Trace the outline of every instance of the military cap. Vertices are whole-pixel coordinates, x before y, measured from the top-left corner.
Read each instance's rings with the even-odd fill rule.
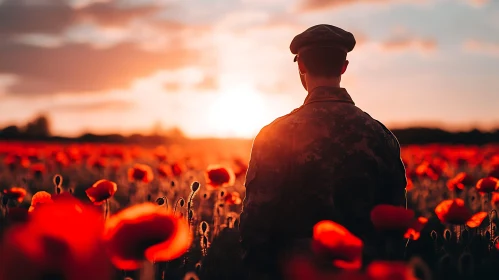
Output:
[[[307,47],[311,47],[315,46],[322,47],[329,47],[338,49],[343,51],[348,52],[352,51],[356,43],[356,41],[353,34],[335,26],[330,25],[326,24],[319,24],[321,25],[316,25],[309,28],[303,32],[295,36],[290,45],[290,49],[293,54],[298,54],[301,48]]]

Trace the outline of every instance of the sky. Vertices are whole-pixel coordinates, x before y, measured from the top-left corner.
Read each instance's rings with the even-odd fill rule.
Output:
[[[391,128],[414,126],[433,126],[450,130],[499,129],[499,0],[205,0],[0,0],[0,127],[12,124],[21,125],[40,114],[46,114],[51,121],[53,134],[75,136],[85,132],[129,134],[135,132],[147,132],[158,127],[179,127],[189,137],[254,137],[264,125],[302,105],[307,93],[302,87],[289,45],[293,37],[316,24],[332,24],[353,33],[357,42],[353,51],[348,54],[349,66],[340,86],[345,87],[359,107]]]

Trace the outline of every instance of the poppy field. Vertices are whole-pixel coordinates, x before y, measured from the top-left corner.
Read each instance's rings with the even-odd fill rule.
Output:
[[[35,279],[95,280],[123,279],[245,279],[240,257],[238,225],[244,197],[244,180],[250,153],[251,141],[221,144],[195,143],[145,147],[134,145],[92,144],[65,144],[26,142],[0,142],[1,237],[0,250],[0,280]],[[286,279],[363,279],[367,280],[410,279],[489,279],[499,274],[499,234],[497,230],[499,199],[499,146],[458,146],[428,145],[402,147],[402,158],[406,168],[408,209],[387,205],[377,205],[370,214],[372,223],[380,234],[397,235],[408,240],[403,260],[382,257],[366,265],[362,260],[363,242],[335,221],[319,221],[314,228],[309,254],[297,255],[283,264],[283,274]]]

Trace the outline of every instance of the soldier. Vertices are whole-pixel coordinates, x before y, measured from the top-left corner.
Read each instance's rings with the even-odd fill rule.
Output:
[[[340,87],[341,75],[345,73],[349,62],[346,58],[348,52],[352,51],[356,43],[353,34],[334,26],[322,24],[307,29],[292,40],[290,48],[298,65],[299,76],[304,87],[308,92],[303,105],[261,129],[254,141],[245,183],[246,191],[240,225],[241,242],[244,254],[243,260],[254,279],[278,279],[278,256],[295,240],[311,238],[313,225],[322,220],[332,220],[341,224],[365,242],[365,259],[369,260],[382,254],[370,217],[370,211],[376,204],[387,204],[406,206],[406,184],[405,169],[401,159],[400,146],[395,136],[382,124],[357,107],[345,88]]]

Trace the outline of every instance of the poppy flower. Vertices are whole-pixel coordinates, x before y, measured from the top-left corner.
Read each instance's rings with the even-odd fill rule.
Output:
[[[87,195],[91,202],[92,202],[96,205],[100,205],[101,204],[105,201],[110,198],[116,193],[117,189],[117,184],[113,182],[108,180],[102,179],[93,184],[92,187],[89,188],[85,191]]]
[[[30,169],[32,174],[35,178],[40,179],[46,171],[46,168],[44,164],[42,163],[38,163],[31,165]]]
[[[235,177],[234,173],[233,173],[232,169],[228,168],[218,165],[210,165],[207,169],[206,173],[207,183],[209,186],[216,187],[232,185],[234,183]]]
[[[229,205],[236,205],[241,204],[242,200],[241,201],[240,194],[237,192],[228,192],[225,196],[225,203]]]
[[[385,204],[381,204],[374,207],[370,213],[371,221],[376,229],[380,231],[390,231],[403,233],[405,238],[409,238],[416,240],[420,237],[419,233],[427,222],[428,221],[425,217],[416,218],[413,210],[407,209],[403,207]]]
[[[496,206],[497,207],[499,207],[499,193],[495,192],[492,193],[492,198],[491,200],[492,204]]]
[[[476,186],[477,191],[483,194],[484,193],[490,193],[498,190],[499,188],[499,181],[497,178],[493,177],[488,177],[480,179],[477,183]]]
[[[158,146],[154,151],[154,155],[159,162],[163,162],[166,161],[167,157],[167,151],[165,147],[163,146]]]
[[[183,170],[183,169],[179,163],[175,163],[171,165],[171,170],[174,176],[180,176],[182,174]]]
[[[410,191],[412,190],[414,186],[413,181],[409,178],[407,178],[406,191]]]
[[[107,160],[105,158],[99,157],[100,158],[96,158],[89,160],[89,164],[91,168],[102,171],[102,170],[106,168],[107,164]]]
[[[148,183],[152,181],[154,176],[153,175],[152,169],[147,165],[143,164],[135,164],[133,167],[129,168],[128,173],[128,177],[130,182],[136,181],[146,183]]]
[[[486,212],[480,212],[472,215],[469,210],[465,205],[463,199],[456,199],[452,200],[444,200],[435,208],[435,212],[437,216],[442,223],[447,223],[451,224],[460,225],[465,224],[471,228],[478,227],[486,216],[487,216]]]
[[[363,241],[351,233],[343,226],[332,221],[325,220],[316,224],[313,228],[313,240],[312,247],[313,251],[319,255],[324,255],[333,260],[333,265],[336,267],[346,269],[360,269],[362,265],[362,257]]]
[[[160,178],[167,178],[171,176],[172,174],[172,172],[169,166],[161,164],[157,167],[157,171]]]
[[[471,228],[475,228],[480,226],[485,218],[488,216],[488,212],[486,212],[482,211],[475,214],[466,222],[466,225]]]
[[[468,174],[464,172],[459,172],[456,176],[452,178],[447,181],[447,186],[450,191],[459,190],[464,190],[465,186],[473,184],[474,182],[473,178]]]
[[[386,261],[374,261],[367,267],[366,272],[370,279],[375,280],[415,280],[419,279],[415,277],[413,270],[409,265],[403,262],[397,261],[390,262]]]
[[[24,200],[24,196],[25,197],[27,192],[26,191],[24,188],[16,187],[11,187],[11,188],[3,190],[4,197],[8,200],[14,200],[20,203]]]
[[[114,265],[118,268],[127,270],[131,270],[139,268],[141,263],[144,259],[151,261],[168,261],[179,257],[184,254],[191,244],[191,239],[187,222],[169,212],[158,211],[157,205],[149,203],[135,205],[125,209],[110,217],[107,222],[104,234],[104,238],[108,252]]]
[[[0,257],[0,278],[4,280],[25,279],[52,279],[85,280],[90,279],[103,280],[111,278],[110,264],[102,251],[101,236],[104,224],[100,214],[86,207],[82,204],[76,204],[71,200],[61,199],[55,202],[47,204],[33,212],[27,222],[8,229],[1,244],[2,250]]]
[[[32,196],[31,205],[29,208],[29,212],[33,212],[39,205],[47,203],[51,203],[53,202],[51,194],[45,191],[38,191]]]

